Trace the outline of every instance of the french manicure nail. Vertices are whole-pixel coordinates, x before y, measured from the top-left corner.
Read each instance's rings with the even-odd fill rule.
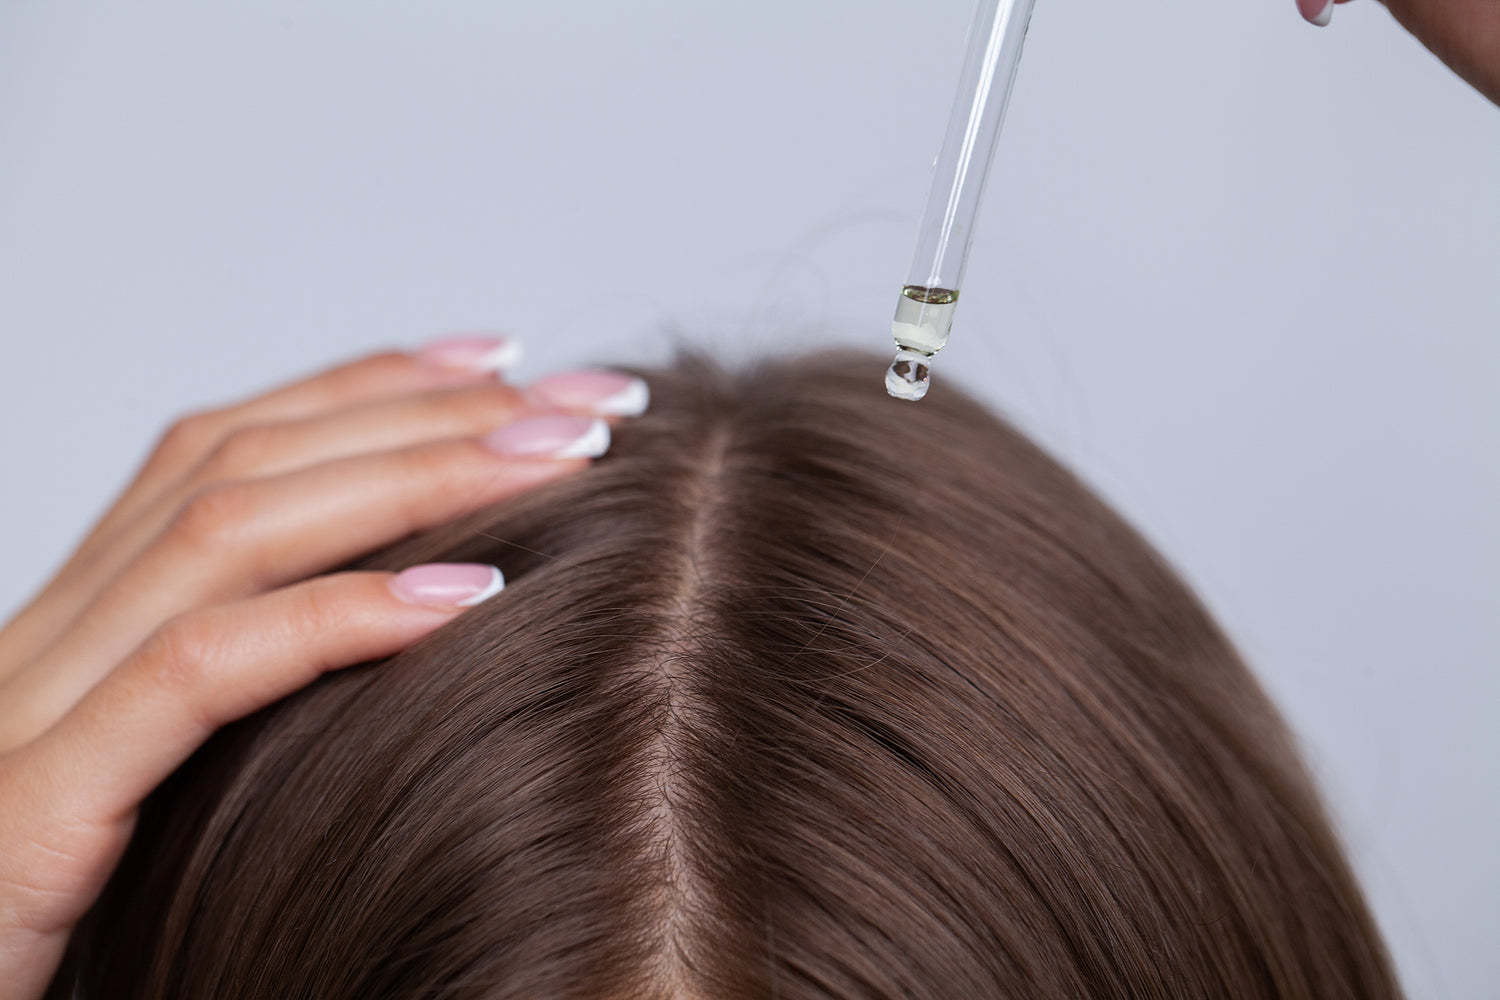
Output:
[[[468,607],[478,604],[500,592],[504,587],[504,576],[498,568],[483,564],[453,563],[434,563],[411,567],[397,574],[390,582],[391,589],[398,598],[410,604],[455,607]]]
[[[649,388],[644,379],[609,370],[587,369],[547,376],[527,388],[527,394],[537,405],[565,409],[585,410],[601,416],[637,416],[645,412],[649,404]]]
[[[1299,11],[1304,19],[1317,26],[1326,26],[1330,23],[1334,5],[1334,0],[1297,0]]]
[[[525,418],[505,425],[483,437],[482,443],[493,451],[508,457],[565,459],[598,457],[608,450],[611,438],[608,424],[602,418],[556,415],[542,415]]]
[[[472,335],[446,337],[429,342],[415,353],[419,360],[434,367],[480,374],[505,371],[519,365],[523,354],[521,342],[516,338],[501,336]]]

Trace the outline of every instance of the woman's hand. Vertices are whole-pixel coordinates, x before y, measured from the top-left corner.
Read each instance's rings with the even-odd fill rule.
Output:
[[[1491,100],[1500,105],[1500,0],[1381,0],[1397,20],[1451,68]],[[1335,5],[1349,0],[1297,0],[1299,9],[1305,18],[1315,24],[1328,25]]]
[[[609,446],[607,417],[632,415],[645,409],[645,384],[615,373],[580,372],[544,380],[523,393],[496,380],[492,371],[514,351],[495,337],[441,342],[415,354],[389,353],[354,362],[241,404],[185,418],[167,432],[137,477],[52,582],[0,634],[0,998],[40,997],[55,970],[73,926],[95,900],[126,845],[140,801],[220,726],[277,700],[329,670],[390,655],[501,589],[500,571],[483,565],[432,565],[404,571],[311,576],[375,548],[577,470]]]

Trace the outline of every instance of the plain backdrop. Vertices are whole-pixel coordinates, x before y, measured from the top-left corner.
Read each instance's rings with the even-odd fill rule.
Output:
[[[888,323],[953,90],[970,0],[638,0],[634,2],[31,2],[0,1],[0,512],[5,516],[0,611],[16,607],[62,558],[172,415],[240,395],[351,354],[451,331],[506,329],[528,340],[526,376],[588,361],[660,362],[682,341],[738,358],[836,342],[889,350]],[[958,382],[990,399],[1100,489],[1162,548],[1219,616],[1299,730],[1414,998],[1499,996],[1500,662],[1500,112],[1441,66],[1371,1],[1341,6],[1325,31],[1301,22],[1292,0],[1039,1],[980,225],[953,341],[937,361],[935,393]]]

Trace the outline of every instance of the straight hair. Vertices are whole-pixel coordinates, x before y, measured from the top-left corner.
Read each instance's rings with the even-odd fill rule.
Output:
[[[613,451],[586,471],[383,550],[360,565],[392,570],[428,560],[490,562],[506,571],[507,589],[390,660],[336,673],[217,735],[148,801],[120,869],[76,933],[51,997],[373,1000],[546,998],[1391,998],[1399,994],[1384,948],[1284,723],[1204,609],[1145,542],[1064,469],[969,397],[944,384],[916,406],[883,395],[880,359],[830,354],[731,374],[697,357],[651,373],[652,411],[619,429]]]

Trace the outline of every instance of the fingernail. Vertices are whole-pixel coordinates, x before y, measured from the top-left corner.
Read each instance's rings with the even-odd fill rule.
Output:
[[[555,415],[543,415],[522,419],[501,427],[482,438],[482,443],[492,450],[507,457],[568,459],[598,457],[608,450],[611,438],[608,424],[601,418]]]
[[[601,416],[638,416],[647,410],[650,397],[648,385],[643,379],[614,371],[591,369],[557,374],[539,380],[527,389],[527,395],[539,405],[564,409],[586,410]]]
[[[451,563],[436,563],[414,566],[399,573],[389,581],[391,589],[398,598],[410,604],[457,607],[473,606],[499,593],[504,587],[504,576],[498,568],[483,564]]]
[[[521,342],[513,337],[472,335],[446,337],[429,342],[415,353],[419,360],[431,366],[479,374],[505,371],[519,364],[523,354]]]
[[[1330,23],[1334,5],[1334,0],[1297,0],[1299,10],[1304,19],[1313,24],[1321,27],[1326,26]]]

